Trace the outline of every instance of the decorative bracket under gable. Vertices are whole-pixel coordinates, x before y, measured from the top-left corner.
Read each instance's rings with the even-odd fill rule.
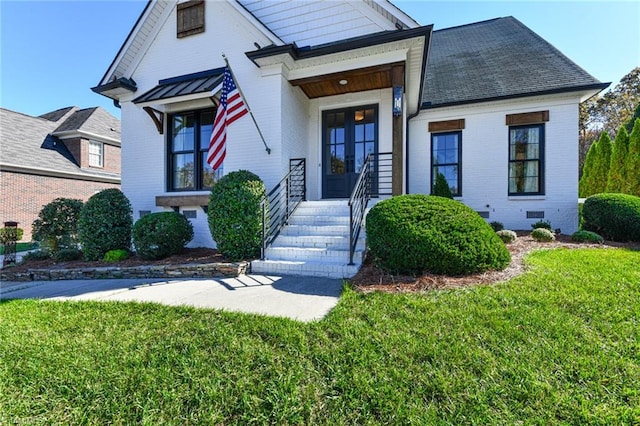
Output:
[[[143,107],[143,109],[151,118],[154,123],[159,134],[162,135],[164,128],[164,114],[163,112],[148,106]]]

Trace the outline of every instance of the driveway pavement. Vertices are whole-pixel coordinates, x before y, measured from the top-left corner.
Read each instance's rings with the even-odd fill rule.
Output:
[[[322,319],[338,302],[342,288],[342,280],[313,277],[249,275],[242,275],[236,278],[175,280],[159,279],[126,279],[7,282],[0,282],[0,300],[14,299],[81,300],[150,302],[176,306],[181,305],[260,314],[279,317],[285,317],[301,321],[310,321]]]

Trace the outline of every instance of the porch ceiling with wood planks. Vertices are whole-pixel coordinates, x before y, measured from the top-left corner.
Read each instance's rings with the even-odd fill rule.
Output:
[[[299,86],[309,99],[342,94],[392,87],[392,76],[391,71],[394,66],[405,64],[402,62],[386,64],[346,71],[292,80],[289,82],[294,86]],[[346,84],[340,84],[342,80],[346,81]]]

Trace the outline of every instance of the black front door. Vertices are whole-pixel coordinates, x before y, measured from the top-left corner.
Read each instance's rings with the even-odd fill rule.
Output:
[[[337,110],[324,111],[322,119],[323,125],[323,198],[349,198],[368,154],[378,152],[378,108],[376,104],[367,106],[349,108]]]

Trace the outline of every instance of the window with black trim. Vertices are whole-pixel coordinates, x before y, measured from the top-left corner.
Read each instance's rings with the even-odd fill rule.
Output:
[[[199,33],[204,32],[205,24],[204,12],[205,2],[204,0],[191,0],[177,5],[177,37],[180,38]]]
[[[452,195],[457,196],[462,196],[461,183],[461,175],[462,131],[438,133],[431,133],[431,180],[432,192],[437,177],[439,173],[443,174],[449,185]]]
[[[169,115],[167,137],[168,144],[167,169],[168,191],[193,191],[210,189],[223,174],[223,166],[214,172],[206,161],[207,153],[215,115],[215,109],[202,110],[185,112]]]
[[[539,195],[544,194],[544,143],[545,137],[544,132],[545,128],[543,123],[533,125],[513,126],[509,127],[509,175],[508,187],[509,195]]]

